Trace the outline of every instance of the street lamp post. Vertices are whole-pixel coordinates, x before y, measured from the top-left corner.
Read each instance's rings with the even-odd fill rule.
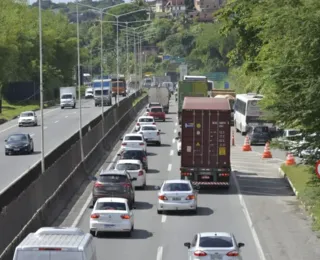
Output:
[[[127,79],[129,76],[129,50],[128,46],[129,48],[128,43],[128,22],[126,22],[126,56],[127,72]]]
[[[40,105],[41,125],[41,169],[42,175],[45,171],[45,160],[44,141],[44,122],[43,103],[43,62],[42,43],[42,9],[41,4],[42,0],[38,0],[39,8],[39,64],[39,70],[40,76],[39,74],[40,84]]]

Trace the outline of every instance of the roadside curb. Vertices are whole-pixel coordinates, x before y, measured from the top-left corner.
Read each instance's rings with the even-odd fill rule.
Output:
[[[313,221],[318,219],[317,218],[311,211],[310,213],[312,206],[310,206],[306,205],[306,203],[302,201],[299,195],[299,193],[296,189],[291,181],[284,171],[280,168],[278,170],[280,175],[283,176],[284,179],[286,179],[295,195],[299,202],[302,206],[307,212],[312,219]]]

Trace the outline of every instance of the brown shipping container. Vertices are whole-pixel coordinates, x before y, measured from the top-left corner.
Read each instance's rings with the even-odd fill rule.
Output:
[[[230,133],[231,111],[228,99],[218,99],[203,97],[185,97],[182,112],[181,138],[182,142],[181,153],[181,167],[199,168],[213,168],[218,169],[230,167]]]

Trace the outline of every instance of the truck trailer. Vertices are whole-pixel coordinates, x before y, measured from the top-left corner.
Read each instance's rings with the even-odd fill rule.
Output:
[[[230,154],[230,146],[231,130],[230,126],[231,116],[231,112],[230,105],[227,99],[217,99],[205,97],[185,97],[182,110],[182,121],[180,139],[181,137],[181,179],[186,179],[191,181],[193,185],[199,186],[201,188],[206,187],[210,188],[221,187],[229,188],[231,171]]]
[[[170,92],[168,88],[166,87],[151,87],[150,89],[149,87],[148,93],[149,103],[154,102],[158,102],[162,105],[163,109],[166,114],[169,112],[170,93]]]

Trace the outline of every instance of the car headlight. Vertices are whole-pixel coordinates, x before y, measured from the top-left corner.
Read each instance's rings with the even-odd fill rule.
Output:
[[[29,145],[29,144],[25,144],[24,147],[30,146]]]
[[[9,145],[5,145],[6,150],[7,149],[10,149],[12,147]]]

